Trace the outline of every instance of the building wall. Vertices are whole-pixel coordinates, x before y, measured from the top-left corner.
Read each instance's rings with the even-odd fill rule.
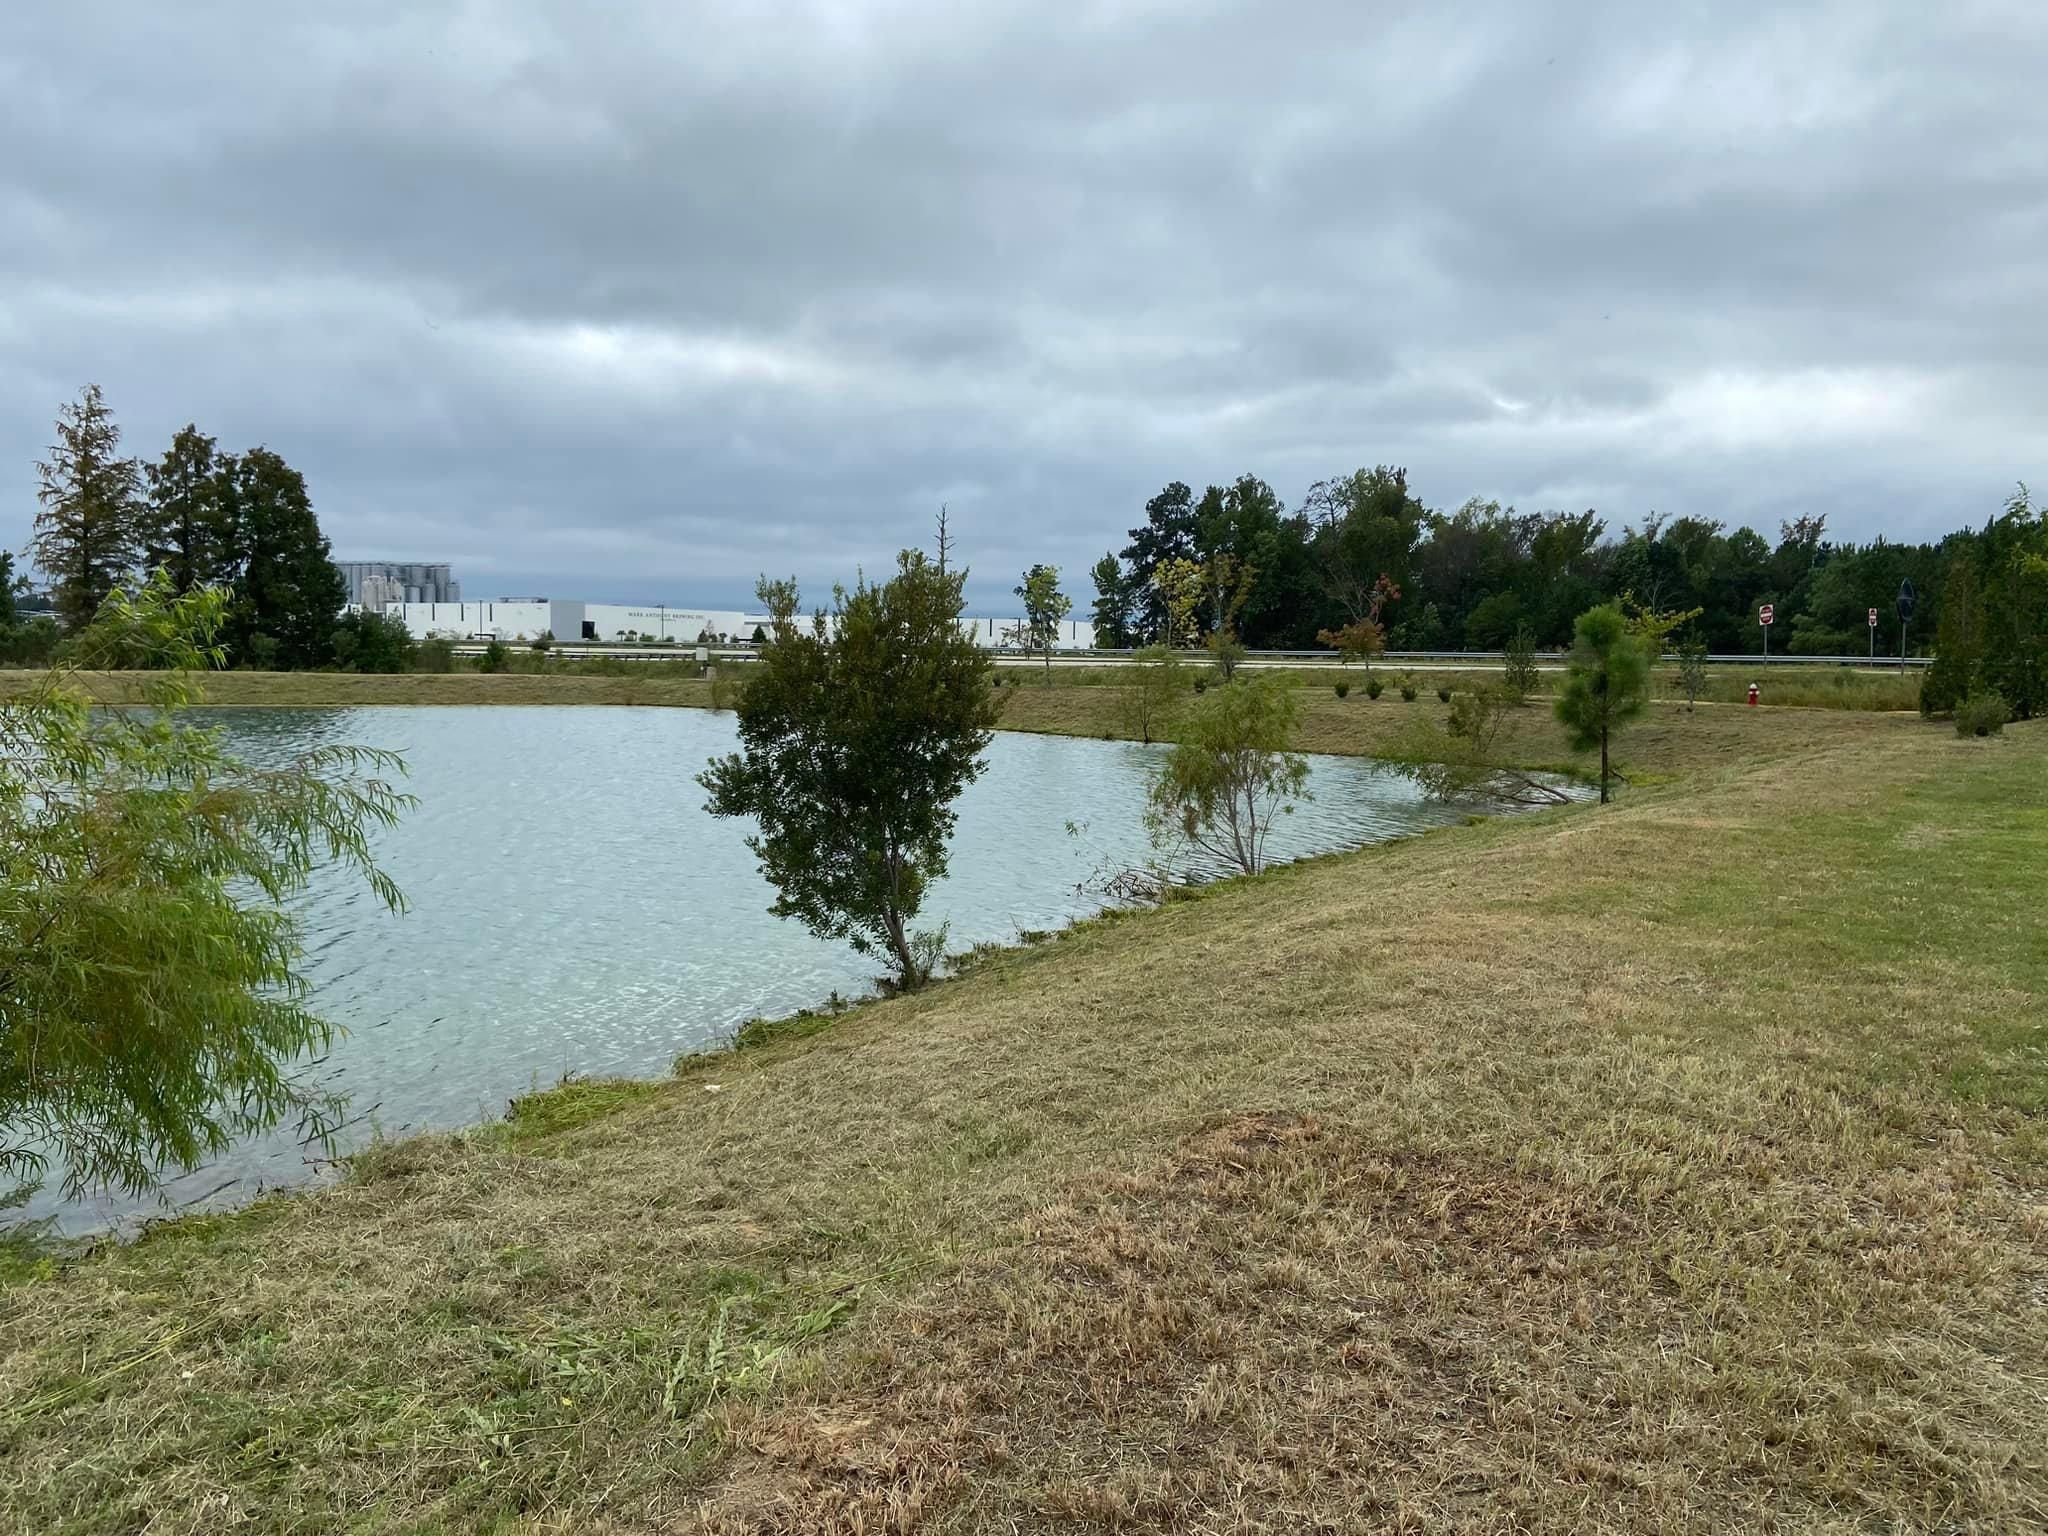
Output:
[[[613,644],[629,634],[641,639],[651,636],[680,646],[693,646],[703,632],[747,642],[757,628],[772,629],[768,615],[737,611],[589,603],[540,599],[512,599],[467,603],[393,600],[364,604],[400,618],[417,639],[446,634],[462,640],[489,636],[508,641],[529,641],[544,631],[565,642],[586,638]],[[1021,626],[1021,618],[963,620],[977,643],[993,649],[1004,646],[1011,631]],[[1086,620],[1063,622],[1055,648],[1082,651],[1093,647],[1093,628]],[[582,627],[588,622],[594,633],[586,637]],[[379,589],[366,584],[366,593]]]
[[[335,562],[347,585],[349,603],[377,609],[392,601],[411,603],[458,603],[461,598],[460,586],[447,563],[372,561]]]

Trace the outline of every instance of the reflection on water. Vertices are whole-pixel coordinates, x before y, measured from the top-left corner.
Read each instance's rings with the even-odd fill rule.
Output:
[[[355,1140],[494,1117],[511,1096],[568,1074],[662,1074],[678,1053],[716,1043],[742,1022],[869,990],[878,966],[767,914],[771,893],[743,844],[744,826],[708,816],[695,775],[710,757],[735,746],[733,718],[690,709],[473,708],[221,711],[216,717],[241,755],[258,762],[339,741],[403,752],[419,807],[377,843],[379,858],[412,903],[405,917],[389,916],[359,881],[322,874],[301,901],[314,1008],[349,1032],[310,1073],[351,1096]],[[1126,743],[999,733],[983,777],[963,796],[949,877],[928,895],[924,923],[949,922],[951,947],[1014,939],[1020,930],[1054,928],[1102,904],[1082,886],[1096,870],[1143,864],[1150,855],[1140,822],[1148,766],[1163,749]],[[1280,822],[1269,849],[1276,860],[1381,840],[1458,819],[1458,812],[1422,802],[1407,782],[1363,760],[1312,758],[1313,802]],[[231,1203],[263,1187],[310,1176],[299,1147],[276,1137],[173,1182],[171,1202]],[[158,1207],[111,1197],[60,1210],[63,1228],[88,1231]],[[59,1211],[46,1195],[29,1214]]]

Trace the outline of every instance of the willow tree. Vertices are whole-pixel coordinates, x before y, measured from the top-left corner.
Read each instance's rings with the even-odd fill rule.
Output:
[[[1277,677],[1242,679],[1208,691],[1176,720],[1173,749],[1157,770],[1148,798],[1146,822],[1154,842],[1163,847],[1176,843],[1203,851],[1248,876],[1264,868],[1267,841],[1276,822],[1310,796],[1307,761],[1292,749],[1299,715],[1294,691]]]
[[[217,731],[192,725],[182,713],[197,697],[195,673],[221,661],[215,642],[229,598],[220,588],[177,594],[162,572],[133,597],[115,590],[78,646],[77,667],[147,666],[145,711],[106,709],[88,692],[88,673],[64,668],[46,674],[32,691],[0,701],[0,1180],[33,1184],[59,1166],[67,1194],[108,1187],[147,1193],[169,1168],[191,1168],[239,1137],[271,1129],[296,1115],[303,1135],[324,1139],[337,1124],[338,1102],[297,1078],[292,1063],[329,1045],[333,1028],[309,1009],[293,900],[317,865],[332,859],[360,874],[387,907],[401,906],[401,895],[371,859],[370,832],[392,823],[408,802],[385,778],[400,766],[390,754],[329,745],[275,767],[254,768],[233,757]]]
[[[795,582],[763,580],[756,593],[772,618],[773,635],[736,705],[741,750],[712,762],[700,776],[712,815],[754,818],[759,830],[746,841],[777,893],[772,912],[802,921],[815,934],[888,959],[897,988],[913,990],[929,978],[943,950],[943,930],[920,934],[913,927],[930,884],[944,875],[958,796],[979,773],[1000,707],[991,686],[993,660],[962,629],[964,571],[943,571],[916,551],[905,551],[890,581],[835,590],[835,610],[802,620]]]

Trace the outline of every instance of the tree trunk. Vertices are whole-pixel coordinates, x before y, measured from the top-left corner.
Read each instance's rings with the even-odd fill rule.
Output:
[[[1603,724],[1601,736],[1600,803],[1609,804],[1609,740],[1607,727]]]

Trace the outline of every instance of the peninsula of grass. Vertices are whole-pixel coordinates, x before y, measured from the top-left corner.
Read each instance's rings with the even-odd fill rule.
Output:
[[[1647,774],[1617,802],[1481,823],[1298,866],[984,959],[955,982],[776,1030],[652,1085],[573,1084],[485,1130],[381,1146],[336,1187],[160,1227],[137,1242],[16,1269],[0,1296],[0,1530],[85,1536],[116,1532],[2016,1531],[2048,1520],[2048,727],[1978,741],[1908,718],[1703,710],[1642,725]]]

